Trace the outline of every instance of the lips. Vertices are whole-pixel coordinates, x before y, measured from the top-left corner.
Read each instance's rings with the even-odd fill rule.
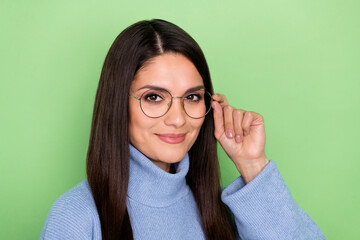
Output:
[[[185,139],[186,133],[182,134],[156,134],[159,138],[161,140],[164,142],[171,144],[177,144],[183,142]]]

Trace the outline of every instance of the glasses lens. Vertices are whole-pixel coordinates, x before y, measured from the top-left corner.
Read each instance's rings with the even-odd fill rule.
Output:
[[[201,89],[203,90],[198,90],[186,95],[184,98],[184,109],[187,114],[192,118],[201,118],[203,117],[210,111],[211,107],[212,97],[211,99],[211,94],[205,90]]]
[[[145,115],[149,116],[147,117],[155,118],[163,116],[168,110],[171,102],[171,96],[169,92],[160,90],[156,90],[150,89],[143,93],[140,102],[141,108]]]

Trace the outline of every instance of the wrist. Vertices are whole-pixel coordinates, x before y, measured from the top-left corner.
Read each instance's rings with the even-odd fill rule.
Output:
[[[269,162],[269,160],[265,157],[261,157],[263,158],[248,160],[244,160],[237,162],[239,163],[235,165],[242,176],[246,184],[248,183],[258,175],[265,167]]]

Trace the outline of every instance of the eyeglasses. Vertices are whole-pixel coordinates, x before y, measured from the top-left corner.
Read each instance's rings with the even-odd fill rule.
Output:
[[[184,111],[190,118],[197,119],[201,118],[208,114],[211,108],[211,104],[213,100],[210,93],[203,89],[197,90],[193,92],[189,93],[182,97],[173,97],[170,92],[164,89],[149,89],[143,93],[140,97],[129,95],[135,99],[140,101],[140,106],[143,113],[147,116],[151,118],[158,118],[164,116],[168,112],[172,105],[174,98],[181,98],[181,105]]]

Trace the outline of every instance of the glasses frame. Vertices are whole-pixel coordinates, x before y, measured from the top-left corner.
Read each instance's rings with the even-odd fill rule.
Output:
[[[167,110],[163,115],[156,117],[152,117],[146,114],[143,109],[142,107],[141,100],[144,94],[151,90],[155,90],[153,89],[146,90],[144,93],[142,93],[140,97],[136,97],[130,94],[129,95],[129,96],[135,98],[133,99],[139,100],[140,107],[142,111],[144,114],[145,115],[150,118],[159,118],[164,116],[170,109],[172,105],[173,101],[174,98],[180,98],[181,100],[181,105],[183,110],[186,114],[188,116],[193,119],[199,119],[204,117],[209,113],[212,108],[211,104],[212,104],[213,101],[211,93],[209,92],[204,88],[202,89],[197,89],[200,90],[204,90],[206,95],[207,94],[209,95],[211,100],[210,102],[210,106],[205,115],[196,118],[189,115],[186,111],[184,106],[184,102],[185,96],[179,97],[176,96],[174,97],[172,95],[168,90],[164,89],[161,90],[164,91],[168,92],[171,97],[170,105],[169,102],[167,105],[169,106]]]

